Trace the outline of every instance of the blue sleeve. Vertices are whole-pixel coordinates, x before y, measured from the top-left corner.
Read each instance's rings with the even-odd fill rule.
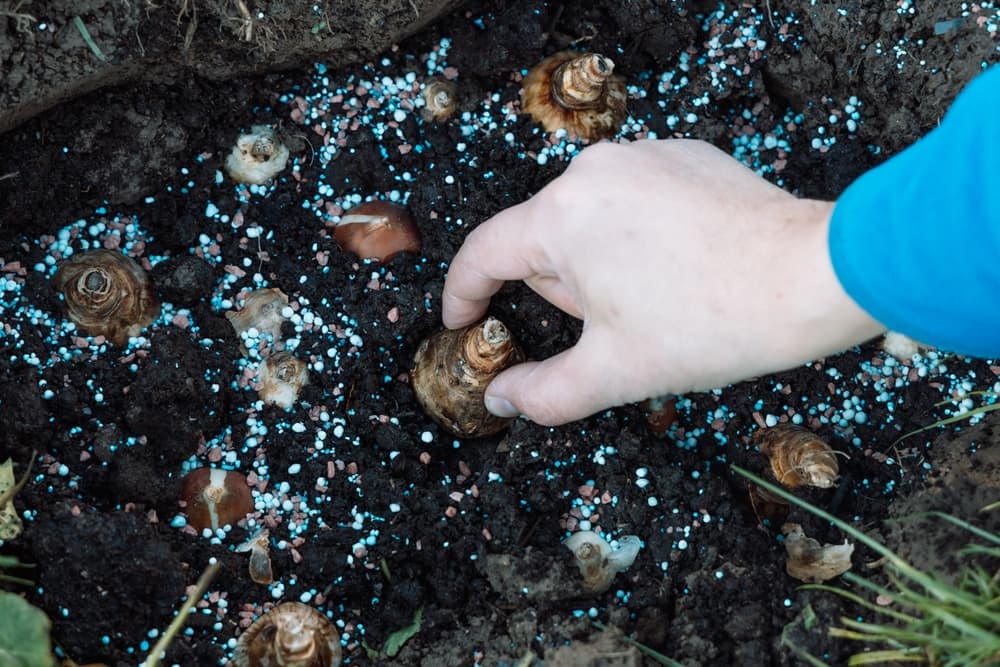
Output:
[[[872,317],[885,326],[925,344],[972,356],[1000,359],[1000,66],[995,66],[975,78],[958,97],[940,125],[915,144],[859,178],[837,199],[830,224],[829,247],[835,273],[848,295]]]

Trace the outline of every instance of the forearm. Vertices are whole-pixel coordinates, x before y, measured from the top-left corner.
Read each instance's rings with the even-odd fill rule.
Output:
[[[995,122],[1000,106],[1000,67],[994,67],[970,84],[955,103],[940,126],[910,148],[860,178],[837,200],[829,230],[830,255],[836,275],[851,298],[881,324],[925,343],[973,356],[1000,357],[1000,311],[995,302],[1000,290],[1000,209],[996,185],[1000,170],[1000,126]]]

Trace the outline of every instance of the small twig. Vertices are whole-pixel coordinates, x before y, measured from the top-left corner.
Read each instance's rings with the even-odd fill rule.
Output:
[[[145,667],[158,667],[161,657],[177,635],[186,623],[191,609],[202,597],[211,581],[213,580],[221,566],[221,561],[215,560],[209,564],[196,583],[195,590],[187,599],[170,625],[154,647],[145,663]]]
[[[74,23],[88,47],[100,61],[107,62],[106,58],[91,36],[82,19],[79,15],[74,17]]]
[[[14,172],[10,172],[6,174],[0,175],[0,181],[14,178],[18,177],[20,172],[16,171]]]
[[[772,8],[771,10],[771,5],[770,0],[765,0],[765,4],[769,22],[773,30],[777,28],[775,21],[774,23]]]
[[[12,8],[6,2],[0,8],[0,16],[9,16],[15,20],[15,29],[19,32],[28,32],[32,23],[37,22],[35,17],[25,12],[19,11],[24,4],[30,3],[30,0],[19,0],[16,5]]]

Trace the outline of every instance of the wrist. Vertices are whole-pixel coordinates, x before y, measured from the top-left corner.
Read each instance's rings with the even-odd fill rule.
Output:
[[[792,319],[780,325],[786,333],[783,342],[787,350],[795,350],[798,363],[840,352],[884,332],[885,328],[856,303],[845,290],[835,271],[830,252],[829,232],[834,203],[830,202],[803,199],[788,203],[793,207],[787,225],[790,243],[783,246],[795,255],[789,264],[790,274],[783,276],[788,285],[777,294],[787,294],[792,303],[776,305]]]

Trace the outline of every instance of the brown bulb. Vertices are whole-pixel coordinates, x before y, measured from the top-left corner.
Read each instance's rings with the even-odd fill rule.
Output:
[[[649,427],[655,434],[660,435],[667,433],[676,420],[677,414],[674,396],[670,394],[648,398],[641,404]]]
[[[546,131],[551,132],[562,129],[585,140],[595,140],[612,137],[618,133],[627,116],[626,103],[627,94],[623,78],[613,73],[614,62],[599,54],[583,54],[573,51],[562,51],[544,59],[529,71],[522,81],[522,110],[543,126]]]
[[[423,341],[416,352],[411,381],[418,402],[427,414],[452,433],[460,437],[480,437],[495,434],[509,425],[512,420],[495,416],[488,412],[484,403],[485,390],[494,377],[506,368],[524,360],[524,354],[500,320],[490,317],[484,321],[463,329],[442,331]]]
[[[338,631],[328,618],[312,607],[298,602],[285,602],[259,618],[240,636],[233,654],[233,662],[236,667],[337,667],[341,661],[342,653]]]
[[[411,216],[405,207],[387,201],[369,201],[352,208],[341,217],[334,230],[334,238],[343,250],[356,254],[363,259],[375,259],[382,263],[386,263],[401,252],[410,252],[419,253],[421,249],[421,241],[419,232]]]
[[[427,81],[422,92],[422,97],[424,104],[420,111],[421,118],[428,122],[444,122],[453,114],[457,106],[457,86],[449,80],[435,77]]]
[[[186,504],[187,523],[200,532],[207,528],[215,531],[227,525],[232,526],[254,511],[254,505],[246,477],[240,473],[214,468],[202,467],[191,472],[183,478],[181,498]]]
[[[53,279],[56,289],[63,293],[68,317],[87,334],[95,336],[102,335],[116,345],[124,345],[130,337],[136,336],[160,314],[160,304],[153,292],[148,275],[136,261],[116,250],[100,249],[85,252],[61,263]]]
[[[827,488],[834,486],[839,474],[839,467],[834,450],[829,445],[810,430],[793,424],[780,424],[774,427],[756,431],[752,440],[769,459],[772,471],[778,482],[787,488],[794,489],[804,486]]]

